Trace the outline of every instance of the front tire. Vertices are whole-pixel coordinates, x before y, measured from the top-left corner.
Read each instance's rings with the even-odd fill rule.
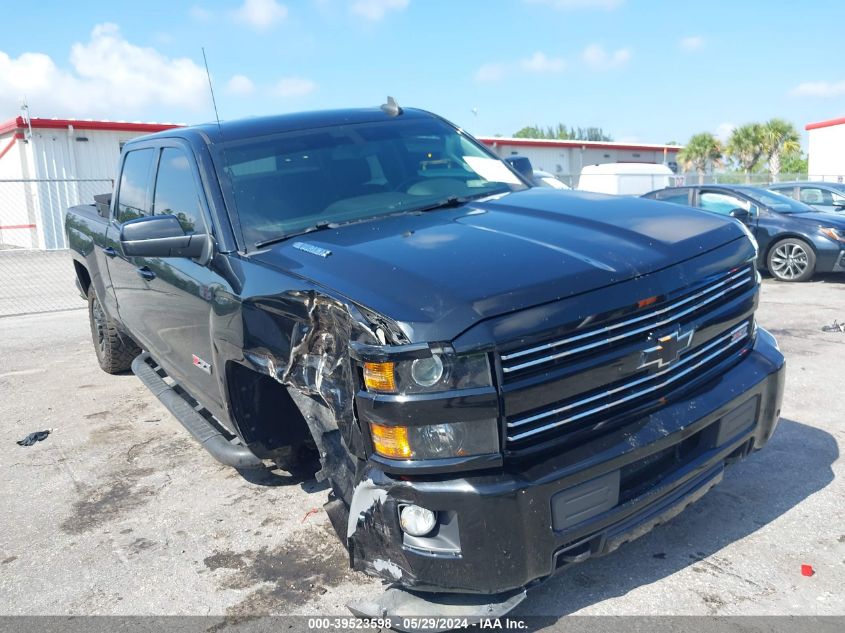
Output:
[[[816,256],[809,244],[802,240],[795,238],[788,238],[776,242],[770,249],[767,260],[767,266],[769,271],[776,280],[788,282],[803,282],[808,280],[813,276],[816,262]]]
[[[110,374],[118,374],[127,371],[130,367],[133,360],[142,350],[127,336],[123,334],[116,328],[114,323],[106,314],[95,294],[92,285],[88,290],[88,306],[90,327],[96,355],[101,369]]]

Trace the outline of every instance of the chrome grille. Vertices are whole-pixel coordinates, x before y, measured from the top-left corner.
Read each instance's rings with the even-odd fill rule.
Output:
[[[644,339],[655,329],[690,318],[715,302],[732,294],[742,292],[755,282],[753,267],[745,267],[738,270],[733,270],[717,277],[704,286],[686,295],[673,299],[666,304],[626,319],[617,321],[549,342],[534,345],[501,354],[502,371],[505,382],[527,373],[547,369],[558,361],[565,360],[620,342],[631,342],[639,336]]]
[[[542,411],[526,416],[507,420],[507,439],[509,448],[516,449],[534,437],[559,428],[596,418],[605,418],[619,413],[618,407],[642,400],[656,401],[681,384],[680,380],[697,372],[706,371],[708,366],[716,366],[742,349],[751,337],[752,321],[747,320],[703,345],[688,351],[664,370],[614,385],[609,385],[599,391],[580,396],[567,402],[558,403]]]

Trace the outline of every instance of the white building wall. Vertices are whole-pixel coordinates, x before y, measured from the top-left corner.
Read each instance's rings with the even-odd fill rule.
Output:
[[[809,161],[808,168],[810,180],[828,180],[840,182],[845,181],[845,123],[833,125],[808,130],[809,140]]]
[[[13,144],[9,145],[15,137],[15,132],[0,136],[0,150],[9,148],[0,160],[0,245],[30,248],[39,242],[34,205],[34,194],[23,180],[27,177],[27,169],[30,163],[30,148],[22,139],[15,139]]]
[[[66,211],[71,206],[93,202],[93,194],[111,192],[118,165],[121,144],[143,134],[136,132],[125,132],[66,128],[62,129],[34,129],[32,140],[35,178],[42,182],[36,184],[38,205],[36,215],[40,219],[38,247],[47,249],[62,248],[66,246],[63,228]]]
[[[662,149],[620,149],[589,146],[579,147],[531,146],[508,144],[506,140],[496,140],[494,146],[489,146],[499,157],[503,158],[514,155],[529,157],[534,168],[555,174],[569,184],[575,184],[584,165],[626,162],[634,162],[664,164],[664,154]],[[677,151],[667,151],[665,159],[670,165],[677,160]]]

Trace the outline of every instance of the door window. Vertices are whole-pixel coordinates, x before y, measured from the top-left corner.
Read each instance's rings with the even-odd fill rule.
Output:
[[[726,193],[705,191],[700,193],[697,207],[698,206],[703,209],[724,215],[729,215],[734,209],[742,209],[751,212],[749,202],[738,197]]]
[[[175,216],[184,230],[187,234],[204,231],[200,208],[200,203],[189,159],[182,150],[175,148],[164,148],[161,154],[155,188],[153,209],[156,215],[166,214]]]
[[[662,194],[658,194],[657,199],[667,202],[685,205],[689,205],[689,190],[682,190],[680,191],[673,191]]]
[[[118,201],[116,207],[116,219],[120,223],[150,214],[147,204],[147,191],[154,150],[150,148],[132,151],[126,155],[121,174],[118,192]]]
[[[822,189],[815,187],[801,187],[799,197],[801,202],[812,205],[832,206],[845,204],[845,196],[832,193],[831,191]]]

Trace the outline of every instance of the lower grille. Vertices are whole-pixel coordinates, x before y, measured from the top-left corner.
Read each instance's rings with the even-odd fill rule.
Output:
[[[574,430],[589,427],[623,412],[623,407],[634,408],[645,404],[658,402],[677,388],[727,361],[748,345],[752,335],[752,322],[750,318],[704,344],[682,354],[679,359],[661,371],[611,384],[591,393],[581,394],[576,398],[552,404],[542,410],[508,420],[506,436],[509,450],[518,450]]]

